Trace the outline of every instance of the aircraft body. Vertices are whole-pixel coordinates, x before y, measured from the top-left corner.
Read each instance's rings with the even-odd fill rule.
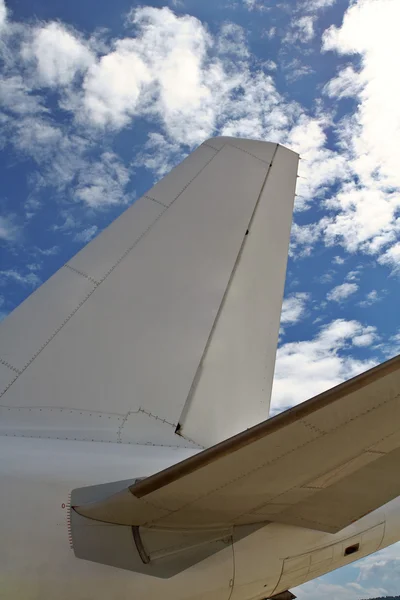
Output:
[[[104,599],[247,600],[267,599],[400,540],[400,419],[400,362],[397,358],[268,420],[297,169],[298,155],[276,144],[220,136],[204,143],[36,291],[0,325],[0,370],[2,390],[0,413],[0,576],[1,598],[100,600]]]

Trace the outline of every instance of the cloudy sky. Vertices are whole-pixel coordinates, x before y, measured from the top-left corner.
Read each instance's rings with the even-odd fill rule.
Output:
[[[301,158],[273,397],[273,411],[285,409],[400,352],[399,282],[400,262],[400,80],[395,58],[400,55],[400,0],[201,0],[154,0],[148,6],[130,1],[69,0],[0,0],[0,172],[0,310],[2,318],[193,148],[214,134],[244,136],[280,142],[300,153]],[[348,600],[400,593],[400,548],[395,547],[298,589],[299,599]]]

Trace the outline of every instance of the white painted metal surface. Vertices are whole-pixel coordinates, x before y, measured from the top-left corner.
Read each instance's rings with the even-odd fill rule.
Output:
[[[0,324],[0,354],[2,386],[0,433],[79,440],[200,447],[216,442],[267,417],[268,411],[296,176],[297,155],[275,144],[228,138],[208,140],[83,249]],[[174,434],[179,421],[182,435]],[[200,372],[204,375],[196,389]]]
[[[400,479],[397,474],[400,457],[399,425],[400,421],[400,357],[396,357],[302,404],[292,408],[201,453],[189,460],[145,480],[101,495],[96,502],[75,502],[74,506],[80,515],[107,523],[152,527],[186,528],[191,527],[228,527],[272,521],[336,534],[360,518],[400,495]],[[392,440],[390,444],[381,445],[388,439]]]
[[[272,163],[266,179],[239,255],[218,316],[180,421],[181,434],[207,447],[238,433],[268,418],[286,268],[298,159],[296,154],[280,146],[270,145],[270,150],[259,142],[255,150],[247,140],[250,149]]]
[[[234,556],[228,548],[170,579],[158,579],[82,560],[76,559],[68,541],[67,507],[70,490],[79,486],[148,475],[181,460],[195,451],[187,449],[159,448],[148,446],[0,437],[0,478],[1,482],[0,563],[1,597],[7,600],[50,600],[56,597],[60,600],[110,600],[125,600],[128,596],[140,600],[158,600],[161,596],[167,600],[242,600],[261,599],[284,590],[287,580],[294,586],[315,574],[296,573],[296,564],[289,561],[305,554],[308,566],[314,554],[332,547],[334,559],[325,566],[325,573],[400,538],[400,500],[394,501],[335,535],[290,526],[271,523],[235,544]],[[367,546],[354,555],[343,558],[343,545],[361,538],[368,531]],[[381,523],[386,523],[383,540]],[[281,575],[286,561],[285,579]]]
[[[149,476],[198,452],[199,443],[206,446],[262,419],[267,413],[286,257],[286,248],[297,156],[280,147],[270,168],[276,144],[217,137],[206,142],[59,271],[0,325],[0,516],[0,596],[7,600],[71,600],[124,600],[129,597],[146,600],[260,600],[388,545],[400,539],[400,499],[394,500],[334,535],[286,524],[271,523],[169,579],[159,579],[75,558],[69,543],[68,502],[72,488]],[[388,453],[399,446],[397,431],[374,446],[374,452]],[[336,415],[339,428],[355,417],[350,406]],[[358,553],[344,557],[346,545],[360,543]],[[268,338],[264,348],[265,372],[259,359],[263,334]],[[323,489],[327,481],[317,477],[313,481]],[[178,420],[185,438],[174,433]],[[250,221],[262,190],[254,221]],[[350,478],[354,463],[345,467]],[[252,377],[247,382],[243,369]]]

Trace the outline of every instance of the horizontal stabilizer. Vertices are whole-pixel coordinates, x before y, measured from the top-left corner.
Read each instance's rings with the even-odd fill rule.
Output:
[[[117,493],[107,484],[99,487],[96,501],[75,505],[74,510],[82,516],[94,520],[137,527],[174,529],[221,528],[273,521],[334,533],[400,495],[400,356],[361,375],[161,472],[124,488]]]

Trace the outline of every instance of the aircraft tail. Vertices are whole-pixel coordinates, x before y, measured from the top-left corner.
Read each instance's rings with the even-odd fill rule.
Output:
[[[220,137],[205,142],[65,265],[0,324],[0,369],[2,401],[0,435],[24,436],[126,443],[197,447],[210,446],[266,418],[268,414],[286,266],[298,155],[276,144],[232,138]]]

